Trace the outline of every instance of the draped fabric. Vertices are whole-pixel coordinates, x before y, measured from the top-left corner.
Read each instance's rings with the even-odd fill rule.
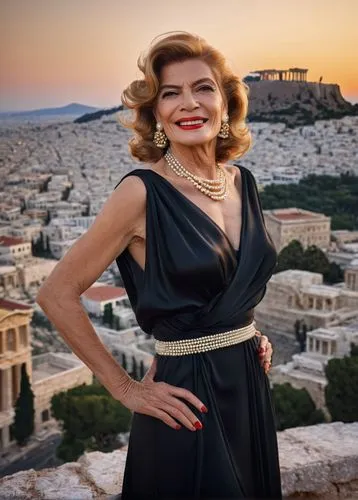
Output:
[[[235,345],[202,353],[178,356],[156,356],[158,361],[154,379],[191,390],[210,410],[203,414],[188,402],[184,401],[203,424],[203,429],[193,432],[184,427],[177,431],[155,417],[133,412],[123,484],[122,499],[172,499],[189,498],[282,499],[275,421],[268,378],[260,364],[257,349],[259,341],[257,336]],[[136,169],[124,176],[115,187],[129,175],[136,175],[144,182],[147,194],[146,207],[146,257],[143,270],[126,248],[116,260],[139,325],[146,332],[161,340],[178,340],[224,332],[247,325],[254,319],[254,308],[262,299],[276,262],[276,252],[265,227],[255,180],[250,170],[238,165],[241,175],[242,213],[241,237],[239,249],[235,249],[224,231],[201,209],[161,175],[149,169]]]

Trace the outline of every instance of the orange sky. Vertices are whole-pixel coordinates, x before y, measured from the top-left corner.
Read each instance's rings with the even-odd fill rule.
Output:
[[[242,77],[252,70],[271,68],[284,69],[291,67],[308,68],[307,81],[316,81],[323,75],[323,83],[338,83],[344,97],[352,102],[358,102],[358,0],[182,0],[175,2],[168,0],[0,0],[0,111],[29,109],[60,106],[73,102],[106,107],[119,105],[121,89],[133,79],[141,75],[135,64],[139,53],[146,49],[152,38],[161,33],[172,30],[184,30],[198,33],[223,52],[230,61],[235,71]]]

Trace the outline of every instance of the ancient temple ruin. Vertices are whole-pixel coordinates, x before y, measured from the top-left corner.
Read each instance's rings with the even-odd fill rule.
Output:
[[[284,81],[307,82],[307,75],[308,69],[300,68],[288,68],[290,69],[283,70],[271,69],[257,70],[250,72],[256,74],[260,76],[260,80],[273,80]]]

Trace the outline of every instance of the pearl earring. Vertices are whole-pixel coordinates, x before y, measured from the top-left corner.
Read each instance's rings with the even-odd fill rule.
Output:
[[[229,136],[229,117],[226,113],[223,118],[220,130],[218,134],[218,137],[225,139],[227,139]]]
[[[163,149],[167,146],[168,142],[168,139],[166,135],[163,131],[163,128],[161,123],[157,121],[156,127],[156,131],[154,134],[153,142],[158,148]]]

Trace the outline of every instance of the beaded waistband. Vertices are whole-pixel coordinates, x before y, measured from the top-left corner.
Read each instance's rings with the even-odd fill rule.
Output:
[[[233,345],[249,339],[255,335],[256,329],[253,321],[252,323],[244,327],[217,334],[213,334],[206,336],[189,339],[185,339],[176,341],[165,341],[155,340],[155,350],[157,354],[167,356],[173,356],[198,353]]]

